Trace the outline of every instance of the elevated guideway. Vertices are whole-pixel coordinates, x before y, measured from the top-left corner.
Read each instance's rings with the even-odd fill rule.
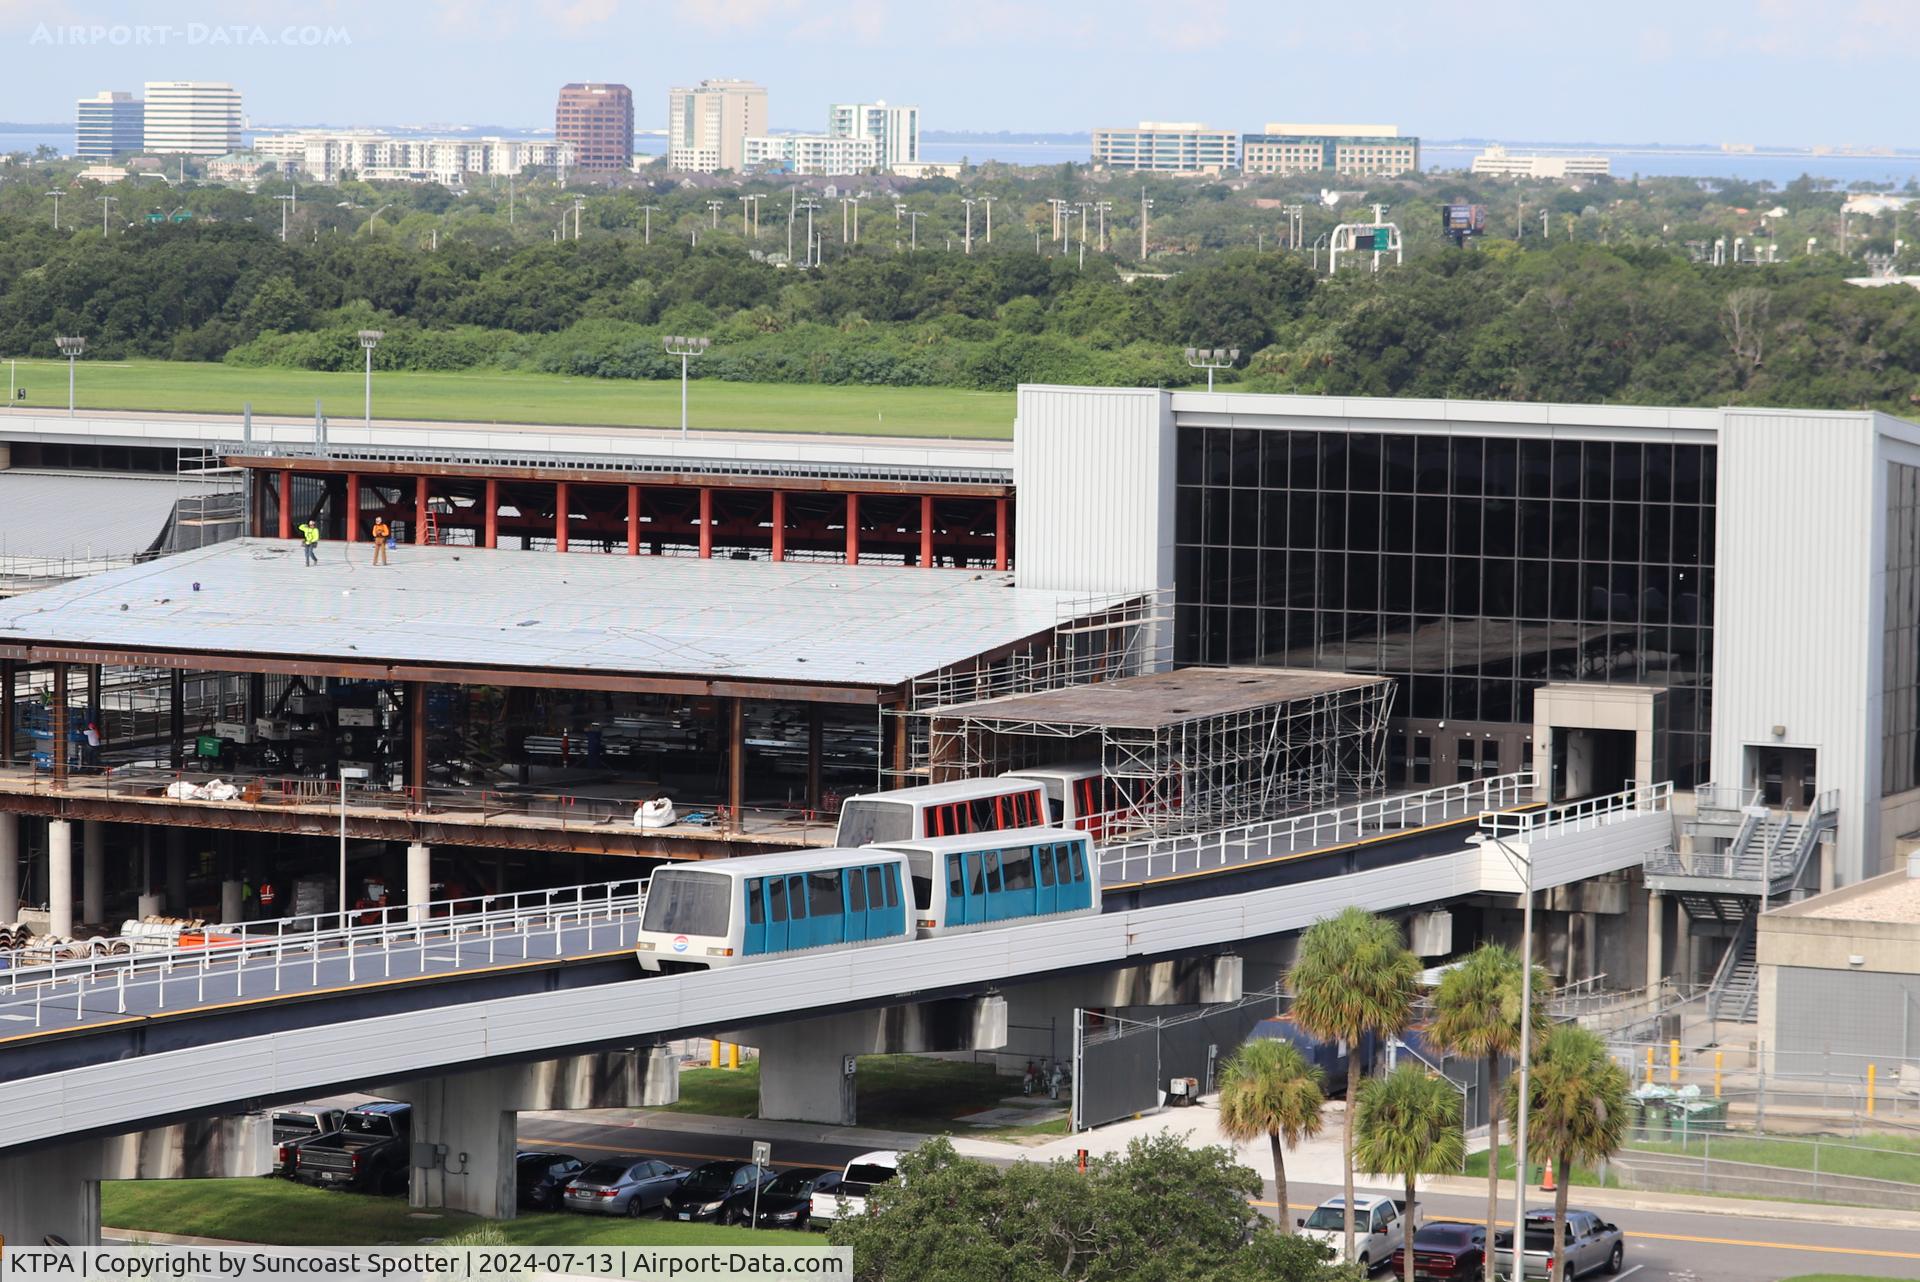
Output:
[[[1284,935],[1351,904],[1388,913],[1522,889],[1521,874],[1495,843],[1465,840],[1478,828],[1530,864],[1535,891],[1634,866],[1671,841],[1670,789],[1661,786],[1548,810],[1494,812],[1466,821],[1448,848],[1429,850],[1431,828],[1412,829],[1402,858],[1393,858],[1394,834],[1376,834],[1366,867],[1278,886],[1236,891],[1217,881],[1214,895],[946,938],[812,954],[710,972],[641,978],[627,952],[645,900],[635,883],[455,916],[318,933],[256,937],[223,948],[81,959],[7,971],[0,1035],[0,1149],[141,1128],[177,1118],[244,1109],[363,1084],[630,1047],[684,1035],[789,1023],[846,1012],[981,994],[1063,973],[1230,952],[1246,941]],[[1232,842],[1247,867],[1315,852],[1279,853],[1275,842]]]

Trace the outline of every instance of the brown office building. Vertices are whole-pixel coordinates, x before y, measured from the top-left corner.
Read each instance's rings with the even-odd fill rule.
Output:
[[[576,167],[581,170],[620,171],[628,168],[633,151],[634,113],[631,93],[627,86],[618,84],[574,83],[562,87],[556,109],[556,141],[573,144]]]

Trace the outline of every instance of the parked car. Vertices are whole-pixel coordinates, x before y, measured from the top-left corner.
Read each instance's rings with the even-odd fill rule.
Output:
[[[1353,1258],[1366,1273],[1385,1263],[1404,1242],[1404,1202],[1378,1195],[1357,1195],[1354,1200],[1355,1241]],[[1325,1201],[1308,1216],[1297,1221],[1303,1236],[1330,1246],[1338,1257],[1345,1248],[1345,1203],[1343,1197],[1333,1197]]]
[[[294,1158],[300,1143],[338,1130],[344,1117],[343,1109],[301,1105],[296,1105],[274,1111],[270,1119],[272,1141],[276,1148],[274,1174],[289,1178],[294,1176]]]
[[[682,1183],[668,1195],[663,1212],[666,1219],[685,1221],[712,1221],[722,1223],[743,1223],[751,1218],[753,1196],[756,1189],[763,1191],[775,1178],[775,1172],[748,1161],[730,1160],[709,1162],[694,1168]]]
[[[524,1151],[516,1154],[515,1163],[517,1202],[520,1209],[549,1210],[560,1209],[564,1187],[585,1168],[585,1163],[570,1154],[541,1151]]]
[[[294,1153],[294,1177],[301,1183],[390,1194],[406,1192],[409,1178],[410,1104],[375,1101],[346,1112],[338,1130],[303,1141]]]
[[[892,1180],[897,1176],[899,1156],[898,1151],[874,1151],[860,1155],[848,1163],[838,1184],[830,1189],[818,1190],[811,1197],[810,1224],[824,1227],[843,1215],[852,1216],[865,1214],[867,1196],[873,1186]]]
[[[566,1184],[562,1202],[565,1209],[592,1213],[638,1217],[650,1210],[662,1207],[666,1198],[688,1176],[686,1169],[658,1159],[631,1160],[622,1159],[598,1161],[582,1169]]]
[[[762,1188],[759,1196],[757,1218],[752,1219],[755,1227],[806,1229],[810,1223],[813,1196],[817,1193],[833,1194],[844,1179],[839,1169],[797,1168],[780,1173],[771,1183]],[[753,1204],[749,1198],[749,1211]]]
[[[1412,1237],[1415,1279],[1435,1279],[1441,1282],[1484,1282],[1486,1260],[1484,1226],[1457,1222],[1435,1222],[1420,1226]],[[1396,1276],[1404,1276],[1404,1246],[1392,1254],[1390,1272]]]
[[[1617,1226],[1592,1213],[1569,1208],[1564,1242],[1566,1278],[1574,1278],[1599,1270],[1615,1275],[1622,1270],[1624,1259],[1624,1235]],[[1522,1250],[1523,1276],[1548,1279],[1553,1277],[1552,1241],[1554,1216],[1549,1210],[1528,1213]],[[1512,1268],[1513,1231],[1500,1229],[1495,1238],[1494,1267],[1504,1277]]]

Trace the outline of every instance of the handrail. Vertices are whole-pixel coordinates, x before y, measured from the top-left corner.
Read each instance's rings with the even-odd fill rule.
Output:
[[[1482,815],[1478,823],[1482,831],[1525,841],[1553,832],[1576,831],[1602,824],[1623,811],[1665,811],[1671,808],[1673,784],[1668,781],[1655,784],[1637,786],[1536,811]]]

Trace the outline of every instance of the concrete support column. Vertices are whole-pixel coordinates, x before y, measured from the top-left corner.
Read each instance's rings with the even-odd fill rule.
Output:
[[[184,830],[170,827],[166,831],[166,910],[175,915],[184,915],[187,909],[187,883],[188,865]]]
[[[1594,911],[1583,911],[1579,914],[1582,931],[1582,954],[1581,963],[1585,973],[1585,977],[1591,979],[1600,973],[1598,952],[1597,915]]]
[[[413,1104],[411,1139],[416,1150],[429,1145],[434,1165],[414,1168],[409,1188],[409,1205],[418,1208],[443,1208],[491,1218],[513,1218],[517,1212],[514,1161],[517,1113],[513,1110],[517,1070],[509,1068],[451,1075],[412,1084],[407,1093]]]
[[[222,922],[232,923],[241,921],[244,911],[243,884],[239,879],[227,878],[221,882],[221,909],[220,918]]]
[[[100,1241],[100,1192],[102,1141],[91,1140],[49,1148],[0,1154],[0,1235],[8,1247],[40,1247],[49,1236],[55,1236],[74,1246],[97,1245]]]
[[[406,855],[406,890],[409,922],[426,921],[428,916],[427,904],[431,898],[431,847],[420,843],[408,844]]]
[[[72,848],[72,824],[66,820],[56,819],[49,822],[48,837],[48,881],[49,931],[56,936],[67,937],[72,935],[74,923]]]
[[[857,1122],[855,1056],[858,1046],[856,1030],[843,1037],[822,1036],[829,1026],[849,1021],[829,1018],[802,1022],[756,1031],[760,1055],[759,1115],[763,1118],[806,1121],[828,1125],[851,1126]]]
[[[20,887],[19,872],[20,842],[19,837],[19,815],[8,812],[0,812],[0,924],[12,923],[17,919]]]
[[[1645,983],[1649,986],[1657,985],[1664,976],[1664,933],[1666,904],[1664,895],[1659,892],[1649,892],[1648,904],[1646,974]]]
[[[105,886],[106,878],[104,844],[105,825],[98,821],[82,821],[83,866],[81,891],[82,897],[82,921],[95,926],[103,923],[105,915]]]

